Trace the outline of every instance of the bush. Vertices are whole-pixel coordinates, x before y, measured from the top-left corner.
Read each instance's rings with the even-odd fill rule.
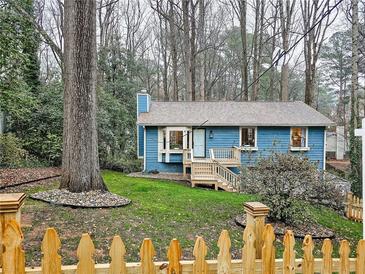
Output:
[[[304,221],[308,216],[308,212],[304,205],[306,201],[314,201],[317,203],[321,203],[336,196],[340,196],[334,185],[323,181],[315,165],[307,159],[303,159],[294,155],[274,153],[270,157],[260,160],[254,169],[243,168],[241,174],[241,189],[246,192],[259,194],[262,198],[262,202],[270,207],[270,217],[287,223],[294,224]],[[342,199],[337,202],[342,204]]]
[[[105,169],[107,169],[128,173],[134,172],[141,171],[142,167],[142,161],[139,159],[125,159],[121,158],[117,159],[109,158],[101,162],[101,167]]]
[[[17,138],[14,134],[8,133],[10,134],[0,134],[0,166],[5,167],[17,167],[22,165],[26,159],[27,155],[27,150],[23,149],[21,140]]]

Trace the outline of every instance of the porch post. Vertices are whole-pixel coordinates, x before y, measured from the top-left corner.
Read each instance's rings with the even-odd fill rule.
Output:
[[[246,225],[248,226],[252,226],[255,232],[256,240],[256,258],[261,260],[262,254],[263,240],[262,236],[264,229],[265,224],[265,220],[270,210],[265,204],[258,202],[247,202],[245,203],[244,204],[244,209],[246,213]]]
[[[25,197],[26,199],[26,194],[22,193],[0,193],[0,268],[2,265],[2,260],[3,246],[2,244],[3,234],[5,230],[5,225],[8,221],[12,220],[16,220],[19,224],[20,226],[21,220],[21,208],[24,202]]]

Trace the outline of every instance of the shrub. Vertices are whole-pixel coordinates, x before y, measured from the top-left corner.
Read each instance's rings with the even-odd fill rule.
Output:
[[[139,159],[134,159],[114,158],[107,158],[106,160],[102,161],[101,160],[101,164],[102,168],[107,169],[124,172],[125,173],[129,173],[134,172],[141,171],[142,167],[142,161]]]
[[[327,201],[335,196],[340,196],[334,185],[323,181],[315,165],[307,159],[303,159],[294,155],[274,153],[269,157],[260,160],[254,169],[243,168],[241,174],[241,187],[243,191],[251,193],[257,193],[262,197],[262,201],[271,208],[270,217],[284,222],[293,224],[298,223],[304,220],[308,217],[308,212],[304,205],[304,201],[314,201],[317,203],[321,203],[326,200]],[[342,204],[342,200],[338,199],[338,203]]]
[[[10,134],[0,134],[0,166],[5,167],[17,167],[22,165],[26,159],[27,155],[27,151],[26,150],[22,148],[22,143],[20,139],[18,138],[13,134],[9,133]]]

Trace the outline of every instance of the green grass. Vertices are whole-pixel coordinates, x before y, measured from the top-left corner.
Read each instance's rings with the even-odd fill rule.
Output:
[[[117,172],[103,171],[103,177],[110,191],[133,200],[131,204],[123,208],[100,209],[75,209],[64,207],[59,207],[27,199],[23,213],[32,219],[32,227],[24,229],[28,265],[40,265],[40,243],[45,229],[50,226],[54,226],[58,230],[62,244],[62,258],[64,264],[74,264],[76,260],[75,251],[81,234],[87,232],[91,233],[96,249],[96,259],[98,263],[108,261],[108,250],[112,238],[116,233],[121,236],[127,248],[127,261],[139,261],[138,251],[143,239],[147,237],[151,238],[156,250],[157,259],[165,261],[167,248],[171,239],[175,238],[179,239],[184,252],[184,258],[192,258],[192,250],[196,236],[203,236],[208,246],[208,258],[216,258],[218,251],[217,242],[221,229],[227,229],[230,234],[232,245],[232,252],[234,257],[240,257],[242,245],[242,228],[235,224],[234,217],[240,214],[244,214],[243,202],[259,200],[253,195],[239,194],[200,188],[192,188],[184,184],[163,180],[155,180],[143,178],[133,178]],[[332,210],[322,207],[310,206],[312,217],[317,222],[334,230],[338,237],[335,242],[335,252],[338,246],[338,240],[346,238],[354,245],[361,237],[361,224],[352,222],[345,219]],[[282,239],[278,238],[276,243],[279,257],[282,252]],[[301,241],[298,239],[296,246],[297,256],[301,256]],[[318,243],[315,250],[316,256],[320,256],[320,244]],[[30,194],[35,191],[34,187],[26,190]]]

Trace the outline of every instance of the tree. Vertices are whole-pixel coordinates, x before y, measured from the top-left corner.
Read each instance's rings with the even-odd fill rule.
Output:
[[[281,32],[282,40],[282,48],[284,52],[288,51],[289,47],[289,38],[292,27],[294,16],[296,0],[292,0],[291,2],[288,0],[285,5],[285,9],[284,6],[283,1],[279,1],[280,13]],[[280,101],[288,101],[289,97],[289,90],[288,92],[289,84],[289,64],[287,59],[288,55],[285,55],[283,63],[281,69],[280,94]]]
[[[358,0],[352,0],[352,60],[352,65],[351,88],[351,110],[350,133],[350,155],[351,169],[352,189],[357,195],[361,195],[361,147],[360,138],[354,137],[354,132],[356,128],[360,127],[359,111],[358,94],[359,83],[358,82],[358,70],[359,52],[358,54],[359,47],[358,43],[359,35],[358,3]]]
[[[326,82],[329,87],[333,87],[338,98],[338,102],[336,111],[337,115],[336,119],[338,124],[345,127],[345,139],[347,139],[347,129],[346,108],[348,101],[349,94],[347,93],[348,89],[348,84],[351,74],[351,37],[349,31],[341,31],[333,34],[323,48],[323,51],[321,55],[321,60],[323,63],[323,70],[326,76],[327,81]]]
[[[65,36],[64,40],[65,44],[64,65],[65,63],[64,88],[64,110],[63,143],[62,170],[61,188],[66,188],[72,192],[78,192],[96,190],[107,190],[100,173],[98,151],[96,116],[96,6],[96,0],[70,0],[65,2]]]
[[[304,40],[305,74],[305,103],[313,107],[314,107],[314,97],[316,82],[317,63],[323,42],[324,42],[326,31],[336,17],[331,18],[328,14],[323,20],[321,18],[330,7],[330,1],[328,0],[323,1],[315,0],[311,1],[307,0],[302,0],[300,4],[302,16],[302,30],[305,35]],[[318,21],[319,23],[315,25]]]

